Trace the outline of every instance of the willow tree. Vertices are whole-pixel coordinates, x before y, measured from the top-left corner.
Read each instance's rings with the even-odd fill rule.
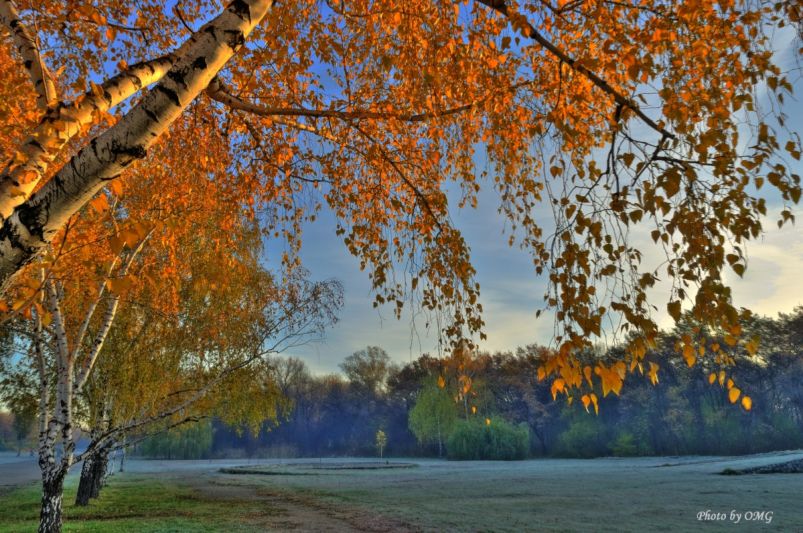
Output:
[[[400,311],[405,302],[445,315],[444,336],[482,334],[482,310],[468,246],[450,220],[446,189],[461,191],[459,206],[475,206],[482,190],[494,191],[511,229],[510,239],[532,256],[534,271],[549,278],[545,303],[555,314],[557,355],[544,364],[542,375],[556,375],[555,392],[596,384],[617,392],[626,373],[636,369],[658,334],[653,310],[664,307],[677,320],[685,307],[700,325],[677,346],[690,365],[705,356],[722,365],[731,361],[699,338],[709,329],[737,344],[744,313],[734,308],[724,272],[745,273],[747,243],[763,233],[770,200],[782,204],[778,224],[793,220],[791,206],[800,200],[800,177],[789,169],[802,150],[797,134],[789,129],[781,107],[793,87],[773,55],[775,29],[801,24],[800,4],[791,0],[465,1],[304,1],[273,6],[270,0],[200,1],[188,6],[155,0],[122,5],[112,1],[2,3],[0,16],[8,29],[2,54],[3,148],[7,161],[0,177],[0,279],[12,310],[24,309],[31,291],[14,292],[15,278],[35,258],[50,261],[44,250],[64,232],[70,219],[99,192],[150,166],[173,172],[192,159],[210,167],[203,176],[226,184],[214,202],[226,202],[288,240],[286,264],[296,264],[302,222],[325,206],[335,214],[344,243],[370,273],[376,300]],[[584,367],[571,356],[607,331],[629,334],[625,362]],[[184,156],[158,160],[147,155],[169,135],[177,118],[190,115],[202,143],[185,146]],[[167,182],[143,190],[166,205],[193,201],[194,188],[171,188]],[[660,269],[641,260],[652,251],[666,256]],[[672,289],[648,300],[648,291],[661,279]],[[653,243],[634,245],[631,235],[650,235]]]

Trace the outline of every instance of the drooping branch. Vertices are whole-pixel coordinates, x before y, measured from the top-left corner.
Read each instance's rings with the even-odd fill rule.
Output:
[[[17,51],[22,58],[25,68],[29,75],[37,93],[37,105],[44,110],[55,104],[57,100],[57,95],[55,85],[49,72],[41,57],[40,51],[37,42],[21,19],[15,5],[12,0],[0,0],[0,20],[10,31]]]
[[[18,206],[0,228],[0,292],[4,291],[11,278],[29,261],[38,254],[75,213],[111,180],[115,179],[136,160],[144,158],[148,149],[180,115],[189,103],[206,88],[211,80],[242,45],[252,30],[264,17],[272,5],[272,0],[235,0],[217,17],[208,23],[186,41],[175,54],[177,60],[164,78],[130,111],[113,126],[97,137],[81,150],[47,183],[26,202]]]
[[[611,96],[618,105],[628,108],[651,128],[666,137],[675,139],[675,135],[659,125],[642,111],[632,99],[625,96],[597,74],[570,56],[547,39],[530,23],[524,15],[509,10],[505,0],[477,0],[482,4],[503,15],[509,20],[514,29],[518,30],[525,36],[537,42],[554,56],[577,72],[583,75],[604,92]]]
[[[110,442],[129,435],[139,429],[169,418],[185,411],[208,394],[217,386],[235,372],[248,366],[257,360],[271,353],[275,353],[274,350],[260,350],[246,359],[223,370],[216,376],[197,390],[194,394],[175,405],[153,415],[131,421],[126,424],[109,429],[93,440],[84,452],[76,457],[76,462],[93,453],[96,449],[104,447]]]
[[[327,109],[311,109],[300,107],[275,107],[261,106],[234,96],[222,82],[216,78],[209,86],[207,93],[211,98],[222,103],[228,107],[265,117],[285,117],[290,116],[316,118],[334,118],[342,120],[395,120],[403,122],[424,122],[434,118],[455,115],[472,109],[490,99],[492,95],[458,106],[438,111],[417,113],[400,113],[366,110],[343,111]],[[528,81],[515,84],[509,87],[508,91],[513,91],[533,83]]]
[[[208,87],[207,94],[212,98],[232,108],[260,116],[269,117],[301,116],[319,118],[325,117],[346,120],[377,119],[389,119],[413,122],[419,122],[439,116],[455,114],[468,110],[477,105],[479,101],[446,110],[439,113],[399,114],[368,111],[357,111],[347,112],[331,110],[315,110],[300,108],[274,108],[259,106],[241,99],[231,94],[222,82],[216,78]],[[429,202],[423,194],[399,167],[397,163],[387,154],[380,143],[357,126],[353,126],[363,137],[376,146],[382,158],[411,190],[424,209],[430,216],[435,226],[441,228],[440,220],[435,214]],[[354,149],[330,133],[317,128],[292,121],[284,121],[280,118],[278,122],[289,127],[310,132],[334,143]],[[259,138],[251,125],[246,122],[248,129],[255,138]],[[514,85],[512,91],[531,82]],[[368,156],[363,153],[363,158]]]
[[[105,113],[149,85],[161,79],[167,72],[175,60],[175,56],[169,54],[153,60],[136,64],[99,85],[94,85],[90,91],[73,103],[57,105],[48,110],[33,133],[25,140],[15,158],[0,175],[0,222],[9,216],[15,207],[25,202],[30,196],[45,174],[49,165],[68,141],[97,119],[98,115]]]

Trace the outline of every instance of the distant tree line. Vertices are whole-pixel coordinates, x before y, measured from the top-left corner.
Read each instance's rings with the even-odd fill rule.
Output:
[[[257,434],[216,421],[206,426],[208,449],[195,450],[196,456],[307,456],[376,455],[376,434],[380,429],[386,436],[386,456],[448,456],[461,459],[486,458],[512,459],[527,456],[588,457],[614,455],[744,454],[803,447],[803,307],[774,319],[754,317],[745,327],[744,338],[761,337],[756,356],[717,338],[737,363],[726,372],[753,401],[750,411],[730,400],[726,384],[720,384],[719,370],[699,363],[691,367],[675,352],[675,344],[684,334],[684,325],[661,337],[660,345],[643,362],[660,364],[656,385],[646,376],[629,377],[619,394],[597,391],[599,412],[577,400],[570,402],[562,394],[553,399],[552,383],[536,376],[546,349],[532,345],[512,352],[478,353],[445,359],[424,355],[402,367],[395,366],[382,348],[370,347],[347,358],[341,365],[345,375],[313,376],[303,362],[294,358],[274,360],[274,378],[293,406],[278,425],[266,424]],[[622,357],[617,348],[584,355],[590,360]]]

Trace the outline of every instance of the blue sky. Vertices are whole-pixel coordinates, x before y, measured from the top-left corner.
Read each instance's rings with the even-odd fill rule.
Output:
[[[360,272],[358,261],[348,253],[340,237],[335,236],[335,219],[324,211],[316,221],[306,226],[302,259],[314,279],[338,278],[344,286],[345,302],[338,323],[327,332],[325,339],[295,348],[284,354],[301,357],[315,373],[337,372],[339,364],[345,357],[368,345],[382,346],[399,364],[409,362],[425,352],[438,353],[437,328],[426,330],[427,316],[412,316],[408,307],[401,320],[396,320],[390,307],[374,309],[367,272]],[[546,313],[536,320],[535,311],[543,307],[544,277],[536,277],[528,254],[508,245],[504,220],[497,212],[498,201],[494,192],[484,191],[480,194],[478,209],[452,210],[452,218],[470,246],[480,286],[487,338],[480,348],[491,351],[508,350],[531,343],[549,344],[552,339],[553,318]],[[780,231],[775,224],[781,206],[768,197],[769,215],[764,225],[766,233],[748,246],[748,268],[743,279],[732,273],[725,275],[733,290],[734,303],[760,314],[773,316],[780,312],[790,312],[796,305],[803,305],[803,231],[800,226],[787,225]],[[803,122],[803,79],[793,79],[797,98],[786,101],[790,128],[799,133]],[[795,70],[794,38],[792,32],[776,36],[779,51],[776,60],[784,70]],[[663,309],[667,296],[667,286],[659,283],[653,291],[658,307]],[[656,315],[661,326],[669,329],[673,323],[664,311]],[[634,231],[634,243],[650,241],[645,229],[643,236]],[[660,263],[660,258],[646,255],[643,266]],[[803,216],[803,210],[798,206],[792,211],[799,220]],[[803,165],[797,165],[795,172],[803,175]]]
[[[337,365],[347,356],[367,345],[382,346],[396,362],[407,363],[424,352],[437,353],[437,334],[424,328],[426,317],[418,316],[414,321],[408,308],[401,320],[396,320],[390,308],[373,309],[369,281],[365,272],[359,271],[358,261],[350,255],[335,234],[333,218],[325,215],[306,228],[302,258],[314,279],[337,278],[344,284],[345,300],[339,322],[327,332],[325,339],[292,350],[285,354],[302,358],[314,372],[325,373],[338,371]],[[452,216],[471,247],[479,282],[488,338],[480,347],[490,351],[511,349],[531,343],[549,344],[552,336],[553,318],[546,313],[536,320],[535,311],[543,306],[544,279],[535,275],[528,255],[517,248],[510,248],[503,234],[504,222],[497,213],[494,195],[484,194],[478,210],[464,210]],[[803,233],[799,224],[778,230],[773,221],[767,220],[767,233],[748,248],[749,266],[743,279],[729,274],[728,280],[732,285],[735,304],[765,315],[791,311],[797,305],[803,305]],[[666,288],[658,285],[655,291],[656,301],[665,303]],[[661,326],[671,327],[671,320],[664,312],[658,315]],[[799,207],[794,213],[799,219],[803,214]]]

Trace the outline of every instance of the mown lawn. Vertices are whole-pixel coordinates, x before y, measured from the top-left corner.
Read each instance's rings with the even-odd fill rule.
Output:
[[[270,508],[252,500],[206,497],[191,488],[180,486],[172,477],[162,478],[133,474],[114,476],[103,490],[99,498],[86,507],[77,507],[73,504],[78,480],[70,478],[65,486],[64,530],[78,532],[183,532],[232,531],[256,531],[272,513]],[[0,533],[18,533],[37,530],[41,489],[35,485],[14,490],[0,495]]]
[[[321,469],[328,461],[272,461],[260,465],[248,464],[239,474],[218,471],[226,462],[129,461],[126,473],[113,476],[99,498],[86,508],[74,507],[76,476],[70,477],[65,496],[65,531],[132,532],[283,531],[312,532],[356,531],[367,532],[571,532],[620,533],[718,531],[803,531],[803,474],[724,476],[718,474],[728,468],[737,469],[800,459],[803,451],[740,457],[692,457],[606,458],[589,460],[551,459],[510,462],[452,462],[415,459],[416,468],[385,470],[343,470]],[[39,488],[34,485],[0,494],[0,533],[36,531],[39,508]],[[743,517],[735,523],[732,512]],[[722,518],[703,518],[708,513]]]

